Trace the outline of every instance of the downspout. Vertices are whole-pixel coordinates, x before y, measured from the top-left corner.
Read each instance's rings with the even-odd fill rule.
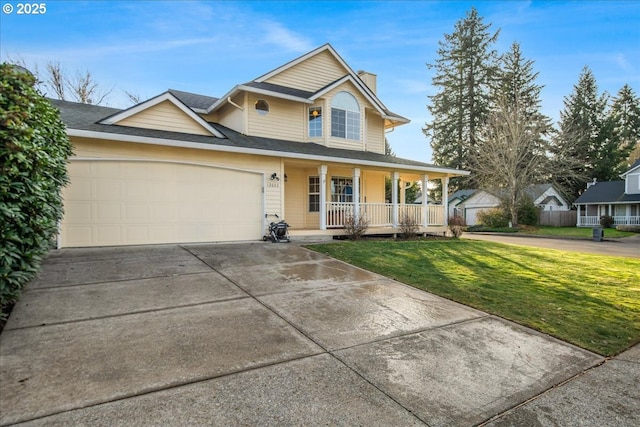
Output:
[[[240,110],[243,111],[243,107],[239,105],[232,101],[231,97],[228,97],[227,100],[228,103]]]

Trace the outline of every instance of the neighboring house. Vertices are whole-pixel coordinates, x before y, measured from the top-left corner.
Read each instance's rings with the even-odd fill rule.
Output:
[[[422,194],[420,193],[419,192],[416,198],[413,203],[416,204],[422,204],[423,202]],[[440,203],[436,203],[431,197],[427,195],[427,204],[431,205],[432,204],[438,204]]]
[[[624,179],[620,181],[593,182],[589,183],[586,190],[574,203],[577,208],[577,227],[591,227],[600,225],[600,217],[606,215],[612,216],[614,220],[614,225],[640,225],[640,158],[620,177]]]
[[[478,212],[499,207],[501,203],[499,198],[492,194],[484,190],[460,190],[449,196],[449,209],[452,210],[451,206],[454,206],[452,213],[463,217],[468,225],[476,225]],[[543,211],[548,211],[559,210],[566,211],[570,210],[571,206],[556,188],[551,184],[538,184],[528,186],[525,191],[529,197],[538,208]]]
[[[446,206],[402,204],[395,193],[391,204],[385,202],[385,176],[391,177],[397,190],[399,181],[421,181],[426,189],[427,180],[440,179],[446,192],[449,177],[469,175],[467,172],[385,155],[385,132],[410,121],[388,109],[376,95],[376,75],[365,72],[354,72],[328,43],[249,82],[236,86],[219,98],[171,90],[125,110],[61,101],[51,101],[59,109],[75,150],[68,168],[70,183],[63,192],[65,212],[57,245],[63,247],[247,240],[259,240],[275,213],[290,224],[292,235],[323,235],[342,234],[347,217],[361,215],[369,220],[371,232],[395,232],[401,215],[410,214],[421,224],[421,231],[446,231]]]
[[[458,190],[451,194],[448,198],[448,216],[451,217],[456,216],[460,217],[464,217],[464,212],[461,206],[458,206],[475,193],[478,190],[470,189],[464,189],[462,190]]]

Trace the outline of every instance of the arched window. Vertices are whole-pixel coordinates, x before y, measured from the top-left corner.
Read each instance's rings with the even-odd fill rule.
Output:
[[[269,106],[268,102],[263,99],[258,99],[255,103],[255,108],[257,113],[261,115],[266,115],[269,111]]]
[[[343,91],[336,94],[332,100],[331,109],[331,136],[353,140],[360,140],[360,110],[359,105],[355,97],[349,93]]]

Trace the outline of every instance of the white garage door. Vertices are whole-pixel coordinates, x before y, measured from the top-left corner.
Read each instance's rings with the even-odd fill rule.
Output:
[[[263,233],[263,179],[262,174],[197,165],[162,162],[134,161],[74,161],[69,165],[70,185],[64,190],[65,210],[61,231],[61,247],[71,247],[244,240],[257,240]]]
[[[465,208],[465,219],[468,226],[476,225],[477,223],[477,216],[479,212],[486,209],[487,208]]]

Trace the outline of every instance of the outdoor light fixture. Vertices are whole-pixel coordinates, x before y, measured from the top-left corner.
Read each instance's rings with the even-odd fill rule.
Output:
[[[280,180],[278,176],[277,177],[277,173],[274,172],[271,176],[270,178],[272,181],[275,180],[279,181]]]

